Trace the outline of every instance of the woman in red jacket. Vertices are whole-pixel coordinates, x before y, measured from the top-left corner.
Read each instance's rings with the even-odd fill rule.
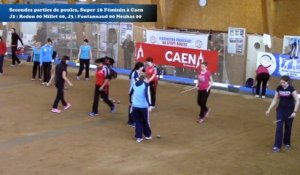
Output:
[[[3,63],[5,54],[7,50],[6,45],[1,36],[0,39],[0,76],[3,75]]]

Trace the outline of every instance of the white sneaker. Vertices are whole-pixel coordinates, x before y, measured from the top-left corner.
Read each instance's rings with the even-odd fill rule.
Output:
[[[64,106],[64,110],[66,110],[70,108],[71,106],[70,102],[69,104],[68,102],[66,106]]]
[[[143,140],[143,138],[137,138],[136,141],[137,143],[141,143]]]
[[[267,97],[263,96],[261,97],[264,99]]]
[[[61,113],[61,110],[54,108],[51,110],[51,112],[56,113]]]
[[[76,78],[79,82],[80,78],[79,75],[78,77],[77,75]]]
[[[148,136],[150,137],[145,137],[146,140],[151,140],[152,138],[152,136]]]
[[[255,95],[256,98],[259,98],[259,95]]]
[[[89,78],[85,78],[86,82],[87,81],[91,80]]]

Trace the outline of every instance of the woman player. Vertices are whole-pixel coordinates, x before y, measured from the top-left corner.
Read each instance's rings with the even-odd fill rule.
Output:
[[[82,73],[85,67],[85,80],[89,80],[89,71],[90,61],[92,58],[92,50],[90,45],[88,45],[88,39],[84,39],[84,42],[80,47],[78,55],[78,59],[80,63],[79,70],[76,78],[78,79],[76,80],[80,80],[80,77]]]
[[[275,152],[279,152],[281,148],[282,142],[282,140],[287,150],[291,148],[291,131],[294,117],[296,117],[297,110],[299,105],[299,100],[295,88],[289,84],[290,79],[289,76],[282,76],[280,80],[280,86],[277,87],[274,97],[267,111],[266,110],[266,115],[269,116],[271,110],[279,99],[279,103],[277,109],[276,108],[277,114],[277,119],[276,123],[277,123],[275,138],[275,142],[272,151]],[[283,132],[283,125],[285,126],[284,133]]]
[[[40,59],[40,58],[41,42],[36,42],[35,46],[32,53],[33,68],[32,73],[32,80],[36,80],[36,75],[38,71],[38,77],[40,81],[41,79],[41,74]]]
[[[57,93],[56,98],[54,102],[53,107],[51,111],[54,113],[59,113],[62,111],[58,109],[58,105],[59,101],[61,101],[63,105],[65,110],[69,109],[71,106],[71,104],[66,102],[64,98],[64,86],[65,80],[70,86],[74,86],[73,85],[69,80],[67,77],[67,62],[69,59],[69,57],[67,56],[63,56],[61,60],[60,64],[57,65],[55,69],[55,85],[57,89]]]
[[[134,119],[134,121],[136,125],[135,132],[136,142],[140,143],[143,139],[143,133],[144,135],[146,140],[148,140],[152,139],[152,133],[150,127],[149,114],[151,111],[151,100],[150,91],[148,83],[145,83],[148,81],[144,81],[145,77],[145,75],[141,74],[138,81],[134,83],[130,93],[130,100],[132,108],[132,115]]]
[[[153,63],[153,58],[149,57],[146,60],[146,62],[147,66],[145,70],[146,72],[147,81],[148,81],[150,87],[151,99],[151,108],[155,108],[156,102],[156,91],[158,83],[157,70],[156,66]]]
[[[196,83],[195,87],[198,88],[198,95],[197,100],[198,104],[200,107],[200,112],[199,117],[197,121],[199,123],[203,123],[205,118],[208,117],[209,113],[210,113],[211,109],[206,106],[211,87],[213,83],[212,75],[211,75],[210,71],[207,70],[207,66],[208,66],[207,62],[203,62],[201,65],[201,70],[199,71],[197,83]]]
[[[0,76],[3,75],[3,67],[4,57],[7,50],[6,45],[1,36],[0,39]]]
[[[96,59],[95,62],[97,66],[96,75],[96,82],[95,86],[94,95],[93,107],[92,112],[89,113],[89,116],[93,117],[100,114],[98,114],[99,94],[103,100],[110,108],[112,113],[116,111],[116,110],[115,106],[111,100],[110,101],[105,90],[106,87],[107,89],[107,84],[109,81],[109,75],[108,71],[104,66],[106,59],[104,58],[98,58],[100,59]]]
[[[130,93],[136,81],[137,82],[139,79],[139,77],[142,72],[144,68],[144,64],[140,62],[137,62],[135,65],[135,66],[132,70],[129,76],[130,82],[130,86],[129,93]],[[135,127],[135,125],[133,117],[131,114],[132,110],[132,106],[130,105],[129,104],[128,115],[128,125],[134,127]]]

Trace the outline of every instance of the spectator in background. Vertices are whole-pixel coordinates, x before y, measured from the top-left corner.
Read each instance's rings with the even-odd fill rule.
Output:
[[[3,67],[4,57],[7,50],[6,45],[1,36],[0,39],[0,76],[3,75]]]
[[[123,43],[122,45],[124,58],[124,68],[127,69],[131,69],[132,56],[135,48],[134,45],[134,41],[133,43],[131,35],[127,34],[126,38]]]
[[[42,23],[41,27],[37,30],[36,39],[35,37],[36,41],[41,41],[43,45],[44,44],[45,44],[47,37],[46,23]]]
[[[12,28],[11,31],[12,32],[11,37],[11,46],[12,62],[11,66],[16,66],[16,61],[19,66],[21,63],[21,62],[17,56],[16,53],[18,45],[18,41],[20,41],[23,47],[24,45],[22,40],[16,32],[16,29],[14,28]]]
[[[270,75],[268,69],[262,65],[259,65],[256,70],[256,76],[254,86],[256,83],[256,95],[254,95],[258,98],[260,95],[260,88],[262,84],[262,98],[265,98],[267,83],[270,77]]]

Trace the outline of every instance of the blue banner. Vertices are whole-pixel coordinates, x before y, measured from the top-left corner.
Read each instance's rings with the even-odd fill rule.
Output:
[[[21,4],[23,5],[17,4],[19,5],[0,5],[0,22],[157,22],[157,5],[146,5],[112,4],[87,4],[83,5],[73,4],[49,4],[45,5],[41,4],[31,4],[33,5]]]
[[[280,54],[263,52],[259,52],[258,54],[257,61],[257,66],[262,65],[267,68],[268,68],[269,72],[272,76],[281,76],[286,75],[290,76],[291,79],[295,79],[300,80],[300,58],[291,58],[291,56],[286,54]]]

